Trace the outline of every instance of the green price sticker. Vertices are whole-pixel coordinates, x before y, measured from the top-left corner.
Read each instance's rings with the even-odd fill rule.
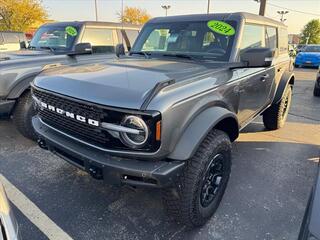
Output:
[[[235,34],[235,30],[232,26],[227,23],[221,21],[213,20],[212,20],[207,23],[207,24],[210,29],[215,32],[224,35],[231,36]]]
[[[73,36],[77,36],[78,32],[77,34],[77,29],[75,27],[71,26],[67,26],[65,29],[66,33],[69,35],[75,37]]]

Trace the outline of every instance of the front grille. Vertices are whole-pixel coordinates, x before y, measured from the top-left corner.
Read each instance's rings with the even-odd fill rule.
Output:
[[[43,122],[63,132],[80,139],[92,144],[102,147],[123,148],[122,144],[119,140],[114,138],[106,131],[98,127],[92,126],[86,123],[83,123],[72,118],[69,118],[47,109],[43,109],[39,111],[39,115]],[[119,122],[121,118],[116,117],[114,113],[109,113],[105,110],[92,105],[70,100],[70,99],[61,97],[50,93],[38,90],[34,88],[33,91],[34,96],[41,101],[56,107],[75,114],[101,122],[106,119],[116,121],[114,122]]]
[[[99,127],[92,126],[86,123],[81,122],[75,119],[64,116],[45,108],[38,111],[38,113],[42,121],[51,126],[67,134],[91,144],[108,149],[121,150],[129,150],[119,139],[112,136],[105,130]],[[126,113],[121,111],[117,111],[113,109],[103,108],[91,103],[73,99],[64,96],[41,90],[36,88],[32,88],[33,95],[42,102],[56,107],[72,113],[78,115],[85,117],[87,119],[92,119],[101,122],[107,122],[116,124],[120,124]],[[159,147],[159,143],[152,141],[143,148],[135,151],[148,151],[150,152],[155,150]],[[149,115],[142,116],[149,126],[155,126],[153,117]],[[150,131],[153,136],[155,129],[151,128]]]

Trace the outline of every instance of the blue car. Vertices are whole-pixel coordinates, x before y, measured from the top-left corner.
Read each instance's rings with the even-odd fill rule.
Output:
[[[298,53],[295,60],[295,67],[301,67],[305,66],[314,67],[319,67],[320,65],[320,45],[308,45],[304,47],[301,52]]]

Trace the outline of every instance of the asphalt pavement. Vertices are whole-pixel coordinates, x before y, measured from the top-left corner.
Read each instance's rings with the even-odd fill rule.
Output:
[[[132,189],[127,187],[117,188],[96,180],[50,153],[41,149],[34,143],[20,136],[10,121],[0,121],[0,180],[4,183],[18,220],[23,239],[97,239],[228,239],[242,239],[246,240],[257,239],[297,239],[298,233],[307,201],[315,175],[320,153],[320,98],[315,98],[312,93],[316,73],[316,69],[297,69],[292,107],[285,127],[277,131],[265,131],[260,118],[245,128],[238,139],[233,145],[233,164],[231,178],[219,209],[211,220],[202,228],[189,231],[170,220],[163,207],[160,191],[147,189]]]

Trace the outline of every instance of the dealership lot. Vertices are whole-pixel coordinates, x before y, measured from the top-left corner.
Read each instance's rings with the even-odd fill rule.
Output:
[[[1,177],[15,210],[21,226],[21,232],[24,239],[65,239],[69,238],[80,239],[296,239],[307,200],[316,171],[316,166],[319,159],[320,131],[320,99],[313,97],[312,93],[316,73],[316,69],[296,69],[296,85],[294,89],[293,102],[287,123],[284,128],[277,131],[265,132],[260,118],[248,126],[234,145],[232,176],[224,198],[216,214],[203,228],[187,232],[183,226],[179,226],[170,221],[164,211],[159,191],[113,187],[93,179],[57,157],[41,149],[34,143],[20,136],[9,121],[0,121],[0,169]]]

